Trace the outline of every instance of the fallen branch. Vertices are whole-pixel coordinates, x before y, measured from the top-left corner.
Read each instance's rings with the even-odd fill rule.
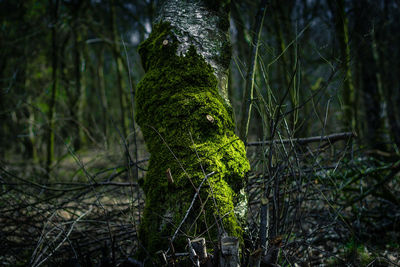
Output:
[[[384,176],[386,177],[379,182],[378,182],[373,186],[371,187],[361,195],[353,200],[347,205],[350,206],[357,202],[362,200],[371,194],[372,194],[377,191],[380,187],[384,185],[391,180],[396,177],[400,170],[400,161],[399,161],[395,163],[394,163],[391,168],[391,172],[388,175]]]
[[[263,141],[250,142],[245,145],[247,146],[259,146],[275,144],[290,144],[288,143],[306,144],[316,142],[328,142],[333,143],[340,140],[356,137],[355,133],[349,132],[345,132],[341,133],[337,133],[329,135],[323,136],[316,136],[304,138],[284,139],[278,140],[280,139]]]

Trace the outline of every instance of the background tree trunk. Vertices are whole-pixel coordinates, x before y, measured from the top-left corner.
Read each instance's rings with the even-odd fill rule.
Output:
[[[58,48],[57,43],[58,39],[57,36],[58,10],[59,2],[60,1],[56,0],[55,3],[51,0],[50,1],[50,9],[53,13],[52,30],[52,76],[52,81],[51,94],[49,102],[48,113],[48,121],[49,125],[48,125],[47,148],[47,157],[46,166],[47,176],[49,174],[54,157],[54,140],[55,136],[54,131],[55,124],[54,119],[56,99],[58,79]]]
[[[338,0],[334,1],[328,1],[331,10],[334,15],[335,29],[340,49],[340,60],[342,61],[343,75],[343,82],[342,95],[344,108],[343,123],[346,130],[351,130],[357,132],[356,125],[356,111],[357,111],[355,103],[355,90],[353,82],[353,78],[351,68],[351,61],[350,46],[349,37],[348,20],[347,15],[345,9],[345,4],[344,0]]]
[[[369,21],[370,13],[373,9],[373,8],[369,1],[363,1],[363,3],[357,2],[355,4],[355,26],[359,31],[356,36],[357,40],[360,45],[357,50],[357,60],[361,63],[360,76],[361,88],[365,111],[365,123],[366,121],[365,131],[363,136],[366,140],[369,147],[375,149],[382,148],[383,142],[382,128],[384,124],[382,120],[382,97],[381,92],[379,89],[379,83],[377,75],[379,74],[377,63],[374,57],[373,44],[373,22]]]
[[[123,63],[121,57],[120,45],[116,20],[116,5],[115,0],[110,0],[110,11],[111,21],[110,23],[111,27],[112,47],[114,55],[116,76],[116,80],[118,91],[118,96],[120,108],[120,116],[121,130],[125,138],[128,134],[128,130],[126,113],[127,103],[126,95],[124,90],[123,73]]]
[[[215,241],[223,233],[235,236],[242,240],[242,230],[234,211],[234,204],[243,185],[243,177],[249,169],[249,164],[246,158],[244,145],[234,133],[234,124],[231,109],[227,95],[228,69],[230,57],[228,2],[170,0],[161,2],[152,32],[147,40],[141,44],[139,51],[146,74],[138,86],[136,96],[136,116],[151,155],[148,172],[145,178],[143,188],[146,195],[145,211],[139,234],[142,245],[152,257],[155,251],[168,248],[168,236],[177,251],[185,250],[186,237],[206,236],[210,241]],[[144,249],[141,254],[145,256]]]

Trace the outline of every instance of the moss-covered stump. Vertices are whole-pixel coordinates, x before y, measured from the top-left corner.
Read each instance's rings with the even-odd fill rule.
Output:
[[[244,183],[243,177],[249,169],[249,164],[246,158],[244,145],[234,133],[234,125],[231,108],[219,93],[217,79],[211,66],[198,54],[192,45],[185,55],[176,55],[178,43],[168,22],[155,25],[148,39],[140,45],[139,51],[146,74],[138,86],[136,94],[136,116],[151,155],[148,171],[142,186],[146,196],[145,209],[139,232],[140,243],[152,257],[157,250],[166,250],[169,246],[168,238],[172,237],[187,212],[198,187],[209,173],[215,172],[202,185],[200,193],[173,243],[176,251],[181,252],[185,251],[186,239],[203,235],[208,241],[216,241],[220,230],[241,239],[242,229],[234,213],[234,207],[237,196]],[[143,249],[141,257],[145,256]]]

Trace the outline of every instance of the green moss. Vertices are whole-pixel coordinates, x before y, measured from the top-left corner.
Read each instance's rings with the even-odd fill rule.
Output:
[[[146,74],[138,86],[136,94],[136,119],[141,128],[148,148],[151,154],[149,169],[142,186],[146,196],[145,210],[139,232],[139,237],[143,246],[152,254],[156,251],[168,248],[168,237],[172,236],[188,209],[197,188],[204,179],[204,173],[217,172],[204,183],[200,192],[201,201],[197,200],[187,219],[181,229],[180,236],[174,241],[176,251],[185,251],[186,237],[202,235],[208,237],[207,230],[214,242],[218,235],[217,221],[228,234],[241,238],[242,230],[233,212],[237,194],[243,186],[244,176],[249,169],[249,164],[246,158],[244,145],[234,133],[234,124],[231,111],[218,92],[217,80],[210,65],[200,56],[192,46],[184,57],[176,55],[177,41],[171,30],[171,26],[165,22],[154,26],[153,31],[139,49]],[[166,173],[169,167],[174,181],[173,185],[169,184]]]

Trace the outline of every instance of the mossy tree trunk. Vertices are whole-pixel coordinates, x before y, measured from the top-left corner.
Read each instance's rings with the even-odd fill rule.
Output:
[[[146,195],[145,209],[139,233],[139,238],[143,247],[140,257],[153,256],[157,250],[168,250],[171,238],[176,252],[185,252],[186,239],[202,236],[213,243],[223,233],[242,239],[242,228],[235,212],[235,204],[238,200],[239,192],[244,183],[244,175],[249,169],[249,164],[246,158],[244,145],[235,134],[232,110],[227,97],[228,68],[230,60],[229,23],[229,1],[197,1],[169,0],[160,2],[158,13],[151,33],[148,39],[141,44],[139,51],[146,74],[138,86],[136,94],[136,116],[151,155],[148,172],[144,180],[143,189]]]

